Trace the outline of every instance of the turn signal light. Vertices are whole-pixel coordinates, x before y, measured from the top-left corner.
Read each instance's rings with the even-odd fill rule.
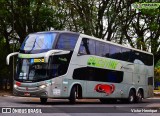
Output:
[[[16,82],[16,85],[19,86],[21,85],[21,82]]]

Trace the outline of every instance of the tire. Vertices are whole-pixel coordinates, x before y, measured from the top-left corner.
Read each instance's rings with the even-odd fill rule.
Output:
[[[130,104],[135,103],[136,99],[136,93],[132,90],[130,90],[128,100],[127,98],[128,103],[132,103]]]
[[[76,102],[77,94],[76,87],[72,87],[70,94],[69,100],[71,104],[75,104]]]
[[[141,103],[142,102],[143,96],[142,92],[139,90],[136,97],[136,101],[137,103]]]
[[[43,104],[45,104],[47,102],[47,98],[40,98],[40,102]]]

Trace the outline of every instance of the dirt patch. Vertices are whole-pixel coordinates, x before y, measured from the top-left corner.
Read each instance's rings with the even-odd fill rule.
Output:
[[[12,91],[4,90],[0,90],[0,96],[11,96],[12,95]]]
[[[154,94],[154,97],[159,97],[160,99],[160,94]]]

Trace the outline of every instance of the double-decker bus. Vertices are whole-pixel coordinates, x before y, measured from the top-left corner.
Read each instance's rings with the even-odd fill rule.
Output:
[[[153,85],[154,69],[153,56],[151,53],[132,48],[127,47],[83,34],[73,32],[61,31],[51,31],[47,32],[40,32],[29,34],[24,41],[21,47],[19,52],[12,53],[8,55],[6,59],[8,65],[11,56],[18,55],[17,61],[16,72],[14,79],[14,85],[13,94],[16,96],[32,97],[36,97],[40,98],[41,103],[46,103],[48,98],[60,98],[69,99],[71,103],[75,103],[77,99],[86,98],[95,99],[99,99],[103,103],[119,99],[120,100],[128,101],[129,103],[140,102],[145,98],[152,97],[153,95]]]

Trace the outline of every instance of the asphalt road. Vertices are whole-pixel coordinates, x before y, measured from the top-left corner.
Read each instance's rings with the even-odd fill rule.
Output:
[[[12,113],[0,113],[0,116],[9,116],[7,115],[14,116],[21,116],[22,114],[20,113],[26,113],[24,114],[23,115],[29,115],[38,116],[42,115],[47,116],[60,116],[58,115],[67,116],[90,116],[88,115],[97,116],[105,116],[103,115],[111,116],[115,115],[120,116],[129,116],[127,115],[135,116],[136,113],[136,116],[159,116],[160,112],[160,98],[156,98],[144,99],[142,103],[134,104],[130,104],[118,102],[114,103],[102,104],[97,99],[91,100],[92,99],[86,100],[87,99],[80,100],[79,99],[75,105],[69,104],[68,100],[60,99],[48,99],[48,102],[45,104],[41,104],[38,98],[15,97],[13,96],[6,96],[4,97],[0,97],[0,112],[4,112],[7,110],[3,108],[9,108],[9,111],[10,109]],[[35,114],[38,113],[40,114]]]

